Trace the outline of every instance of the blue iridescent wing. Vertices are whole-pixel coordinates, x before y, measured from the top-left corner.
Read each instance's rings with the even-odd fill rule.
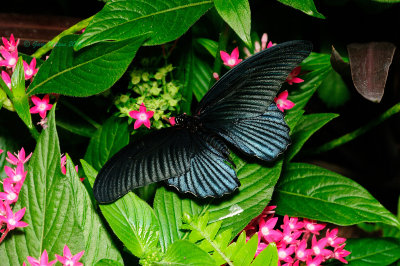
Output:
[[[308,56],[312,49],[312,44],[307,41],[290,41],[266,49],[246,59],[222,76],[207,93],[200,102],[196,112],[204,124],[216,124],[228,122],[239,119],[248,118],[264,114],[289,74],[297,65]]]
[[[181,176],[165,180],[168,184],[176,188],[181,192],[190,193],[198,197],[220,197],[226,194],[233,192],[240,184],[235,172],[227,163],[229,160],[229,151],[226,145],[221,140],[210,135],[208,135],[197,132],[194,136],[194,144],[196,152],[191,160],[189,171]]]
[[[187,129],[167,128],[148,134],[141,139],[125,147],[113,156],[103,167],[98,174],[95,181],[93,189],[94,195],[97,201],[101,203],[109,203],[123,196],[135,188],[184,174],[190,169],[191,160],[193,153],[198,152],[192,144],[192,135]]]
[[[284,120],[284,114],[277,108],[275,103],[272,103],[264,114],[246,119],[242,119],[229,123],[224,123],[216,124],[210,129],[215,132],[247,155],[253,156],[265,161],[272,161],[281,153],[286,150],[287,147],[290,143],[289,128]]]

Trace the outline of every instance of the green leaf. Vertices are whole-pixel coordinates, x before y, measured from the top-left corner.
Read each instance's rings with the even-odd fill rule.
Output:
[[[322,15],[322,14],[318,12],[313,1],[314,0],[277,0],[280,2],[286,5],[290,6],[303,12],[308,15],[319,18],[324,19],[326,18]]]
[[[193,87],[193,92],[198,102],[199,101],[200,101],[207,92],[209,88],[210,79],[212,78],[212,68],[204,61],[198,57],[194,55],[193,58],[193,66],[191,70],[192,75],[191,79],[192,89]]]
[[[21,56],[18,60],[16,67],[11,78],[12,96],[11,100],[17,113],[22,120],[27,126],[29,128],[33,128],[33,126],[30,111],[28,98],[25,91],[25,77],[23,64]]]
[[[102,127],[98,129],[91,139],[84,158],[86,162],[93,166],[98,172],[106,162],[118,151],[129,143],[129,135],[128,126],[127,122],[120,119],[114,117],[110,117],[103,125]]]
[[[102,212],[114,233],[124,244],[132,254],[140,258],[149,253],[153,252],[156,247],[159,240],[159,234],[158,221],[151,207],[132,192],[131,192],[111,204],[103,205],[99,205]],[[82,167],[92,186],[97,172],[88,164],[82,160]]]
[[[83,237],[81,240],[84,245],[85,253],[81,260],[85,265],[92,265],[96,262],[102,259],[111,259],[123,264],[122,257],[113,242],[110,236],[106,230],[106,228],[93,206],[91,199],[88,192],[80,180],[73,165],[71,160],[68,155],[67,160],[67,175],[72,191],[75,208],[74,208],[76,220],[83,233]]]
[[[195,41],[206,49],[214,58],[217,56],[218,50],[218,42],[214,41],[210,39],[202,38],[197,38]]]
[[[74,48],[78,50],[86,46],[103,41],[115,40],[117,41],[124,40],[147,33],[151,32],[150,38],[146,41],[145,45],[156,45],[165,43],[176,39],[185,33],[193,23],[195,23],[208,9],[212,7],[212,0],[175,0],[151,2],[143,0],[110,0],[99,13],[97,13],[83,34],[75,44]]]
[[[160,241],[161,247],[163,251],[167,250],[168,246],[178,240],[183,238],[184,234],[180,229],[182,224],[182,217],[184,212],[189,213],[194,216],[200,215],[202,208],[192,200],[187,198],[180,198],[177,193],[168,190],[164,187],[160,187],[157,191],[154,200],[154,205],[153,203],[154,210],[159,221],[160,237]]]
[[[91,138],[89,137],[91,137],[95,134],[96,130],[93,126],[71,124],[71,123],[64,120],[58,117],[56,122],[57,126],[64,129],[69,131],[69,132],[82,136]]]
[[[18,201],[14,208],[14,212],[26,206],[26,211],[23,221],[27,222],[29,226],[11,232],[0,246],[0,256],[2,265],[22,265],[28,255],[39,259],[44,250],[48,250],[49,258],[53,258],[56,253],[61,255],[65,244],[67,244],[73,254],[80,252],[84,249],[83,237],[83,233],[75,220],[75,214],[74,209],[76,208],[68,178],[62,175],[60,167],[60,151],[58,138],[55,123],[54,107],[48,117],[48,127],[42,133],[38,139],[37,145],[29,163],[28,172],[23,186],[22,186]]]
[[[291,136],[292,143],[289,148],[284,154],[289,162],[301,149],[306,141],[317,131],[327,123],[338,116],[337,114],[327,113],[320,113],[316,114],[311,114],[302,116],[300,121],[297,124]]]
[[[184,240],[179,240],[174,242],[171,246],[169,246],[164,258],[160,263],[167,265],[189,265],[208,266],[206,265],[215,266],[215,262],[209,254],[205,251],[198,247],[194,244],[188,241]]]
[[[111,87],[122,75],[126,70],[142,43],[148,36],[143,36],[119,42],[105,42],[89,47],[78,52],[74,52],[73,45],[79,37],[76,35],[68,35],[60,39],[60,40],[48,59],[42,65],[32,83],[28,88],[28,95],[43,93],[53,93],[81,97],[97,94]]]
[[[325,104],[329,107],[333,108],[341,106],[345,104],[350,98],[350,94],[349,90],[347,86],[339,74],[331,68],[327,76],[318,89],[318,95]]]
[[[256,233],[232,256],[232,260],[235,266],[244,266],[248,265],[252,262],[254,257],[257,250],[258,242],[258,237],[257,233]]]
[[[400,244],[399,240],[395,239],[387,238],[363,238],[359,239],[347,239],[345,250],[351,251],[351,254],[344,258],[350,263],[347,265],[356,266],[373,266],[390,265],[399,259],[400,259]]]
[[[192,87],[193,79],[193,74],[195,73],[193,67],[193,59],[194,55],[193,46],[191,45],[183,50],[181,54],[180,60],[177,69],[177,75],[179,80],[182,85],[181,91],[182,95],[182,100],[180,103],[180,111],[184,113],[191,114],[191,106],[193,95],[193,85]]]
[[[277,248],[275,244],[276,243],[271,243],[256,257],[251,265],[254,266],[273,266],[278,265],[278,258],[279,260]]]
[[[96,266],[124,266],[124,264],[114,260],[108,259],[103,259],[99,261],[94,264]]]
[[[243,41],[248,47],[252,46],[250,34],[251,26],[251,17],[250,6],[248,0],[214,0],[214,4],[216,9],[219,14],[223,19],[236,33]]]
[[[352,180],[323,168],[308,164],[302,163],[289,163],[276,188],[274,204],[278,206],[277,213],[281,215],[288,215],[294,217],[304,217],[346,226],[356,224],[363,222],[380,222],[398,227],[400,226],[399,221],[375,199],[371,194],[358,184]]]

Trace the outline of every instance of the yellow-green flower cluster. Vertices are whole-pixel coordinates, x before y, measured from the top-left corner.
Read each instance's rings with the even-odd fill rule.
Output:
[[[179,90],[180,88],[177,82],[172,79],[173,65],[168,65],[152,72],[141,69],[135,69],[130,73],[131,81],[130,89],[135,93],[129,93],[120,95],[115,101],[115,104],[119,110],[119,117],[129,117],[129,112],[133,110],[138,110],[141,103],[143,102],[148,110],[154,111],[152,125],[158,129],[164,127],[163,119],[167,112],[174,112],[178,111],[180,101],[182,97]]]

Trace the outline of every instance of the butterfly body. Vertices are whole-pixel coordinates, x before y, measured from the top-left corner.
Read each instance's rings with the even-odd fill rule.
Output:
[[[135,188],[164,180],[167,184],[176,188],[181,192],[190,193],[198,197],[220,197],[234,191],[240,184],[229,158],[228,143],[247,155],[265,161],[272,161],[280,154],[285,151],[290,142],[289,128],[284,120],[284,115],[277,107],[273,100],[288,75],[311,51],[312,45],[306,41],[293,41],[280,44],[262,51],[243,61],[220,78],[201,100],[193,116],[182,114],[175,118],[175,126],[150,133],[139,140],[125,147],[111,158],[100,171],[94,183],[94,196],[101,203],[107,203],[116,200]]]

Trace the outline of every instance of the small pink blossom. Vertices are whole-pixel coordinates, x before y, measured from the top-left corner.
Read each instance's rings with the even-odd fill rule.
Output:
[[[0,154],[3,153],[4,150],[0,149]]]
[[[16,183],[20,182],[23,183],[25,179],[27,172],[24,172],[24,164],[20,162],[17,165],[16,169],[10,168],[12,167],[5,166],[4,169],[8,177],[10,177],[6,179],[9,179],[11,183]]]
[[[300,83],[305,81],[297,77],[300,74],[301,68],[299,65],[298,67],[294,68],[291,72],[286,79],[286,81],[289,85],[293,85],[293,83]]]
[[[326,225],[324,224],[317,224],[314,220],[304,219],[303,220],[304,224],[304,228],[308,231],[316,235],[319,235],[319,231],[320,231],[325,228]]]
[[[43,120],[45,118],[48,110],[52,110],[51,109],[53,105],[51,104],[49,104],[49,95],[47,94],[42,98],[44,99],[40,99],[40,98],[36,96],[32,96],[31,98],[32,102],[36,105],[34,107],[30,108],[30,113],[34,114],[35,113],[39,113],[39,114]]]
[[[11,91],[11,79],[8,73],[4,71],[2,71],[1,76],[4,82]]]
[[[337,247],[342,244],[346,241],[346,238],[337,237],[338,229],[336,228],[331,231],[328,229],[326,233],[326,237],[327,241],[328,244],[333,247]]]
[[[0,60],[0,66],[3,66],[11,68],[14,70],[18,60],[18,51],[8,52],[7,50],[3,49],[0,51],[1,54],[4,59],[2,60]]]
[[[4,200],[6,204],[7,203],[10,204],[15,203],[18,199],[18,195],[20,191],[22,184],[18,183],[14,186],[13,187],[13,183],[8,179],[5,179],[3,182],[3,188],[4,192],[0,192],[0,199]]]
[[[333,254],[333,257],[338,260],[342,262],[343,263],[347,264],[349,262],[343,258],[347,256],[352,253],[344,249],[345,245],[345,244],[339,247],[335,247]]]
[[[224,51],[220,51],[220,55],[222,60],[224,64],[225,65],[232,68],[233,67],[240,63],[242,60],[243,59],[239,59],[239,51],[237,46],[232,52],[230,55]]]
[[[275,230],[273,229],[275,226],[278,220],[277,216],[276,218],[267,219],[269,220],[265,221],[264,219],[260,219],[259,224],[259,231],[264,240],[268,242],[268,243],[275,242],[275,243],[281,240],[282,236],[282,234],[279,230]]]
[[[303,232],[301,231],[292,231],[289,225],[287,224],[284,228],[282,238],[282,242],[283,242],[287,245],[292,244],[296,244],[297,242],[297,240]]]
[[[7,224],[7,230],[13,230],[18,227],[25,227],[29,225],[21,220],[25,213],[26,208],[24,208],[18,211],[14,214],[11,209],[11,207],[7,204],[5,204],[6,214],[6,216],[0,216],[0,221]]]
[[[220,78],[218,73],[214,72],[213,74],[213,78],[216,80],[219,80]]]
[[[145,106],[143,102],[140,106],[139,111],[130,111],[128,115],[137,120],[134,122],[134,129],[136,129],[140,127],[143,124],[148,128],[150,129],[150,118],[153,117],[154,113],[153,111],[147,111],[146,107]]]
[[[9,152],[7,152],[8,158],[5,159],[9,162],[9,163],[14,165],[18,165],[18,163],[25,163],[29,160],[32,155],[32,153],[30,153],[26,158],[25,156],[25,152],[24,148],[20,148],[22,149],[17,153],[14,153],[14,155]]]
[[[10,39],[10,41],[9,41],[4,37],[2,37],[2,41],[4,45],[2,47],[8,51],[11,52],[13,52],[17,50],[17,47],[19,43],[20,39],[18,39],[15,43],[15,40],[13,34],[11,34]]]
[[[267,45],[268,37],[267,33],[264,33],[261,38],[261,49],[263,50],[267,48]]]
[[[80,262],[79,262],[85,251],[82,251],[73,256],[71,253],[71,252],[67,245],[65,245],[63,251],[63,256],[61,256],[57,254],[55,255],[58,261],[67,266],[81,266],[84,264]]]
[[[65,155],[61,157],[61,170],[62,174],[66,175],[66,167],[67,159],[66,155]],[[76,164],[75,169],[78,174],[78,165],[77,166]]]
[[[312,251],[308,249],[307,248],[307,240],[305,239],[303,239],[298,245],[295,252],[296,258],[297,259],[301,261],[306,261],[307,257],[312,254]]]
[[[319,265],[323,262],[324,258],[321,256],[317,256],[313,258],[310,255],[306,262],[306,265],[309,266],[321,266]]]
[[[295,251],[295,247],[292,245],[288,247],[283,246],[279,248],[278,247],[278,252],[279,260],[290,263],[293,263],[294,260],[293,259],[291,256],[294,252]]]
[[[277,106],[277,108],[283,112],[286,110],[293,108],[295,104],[291,101],[287,99],[288,95],[288,91],[286,90],[282,92],[278,95],[278,96],[274,98],[274,100]]]
[[[298,218],[296,217],[289,218],[288,215],[285,215],[283,221],[283,225],[281,225],[281,228],[284,229],[287,224],[292,231],[302,229],[304,225],[303,222],[298,222]]]
[[[168,119],[170,124],[173,126],[177,125],[176,124],[175,117],[171,117]]]
[[[33,58],[29,65],[27,62],[23,61],[24,70],[25,76],[25,80],[27,80],[33,77],[38,71],[38,69],[36,67],[36,58]]]
[[[48,259],[48,254],[46,250],[44,250],[41,256],[40,260],[38,260],[32,257],[28,256],[27,259],[29,263],[33,266],[49,266],[54,265],[57,261],[58,260],[54,260],[49,262]]]
[[[331,255],[332,253],[332,251],[327,249],[325,249],[327,243],[327,239],[325,238],[319,239],[317,242],[315,234],[314,236],[313,234],[312,241],[312,245],[311,249],[313,253],[315,256],[319,256],[322,255],[323,257],[327,257]]]

